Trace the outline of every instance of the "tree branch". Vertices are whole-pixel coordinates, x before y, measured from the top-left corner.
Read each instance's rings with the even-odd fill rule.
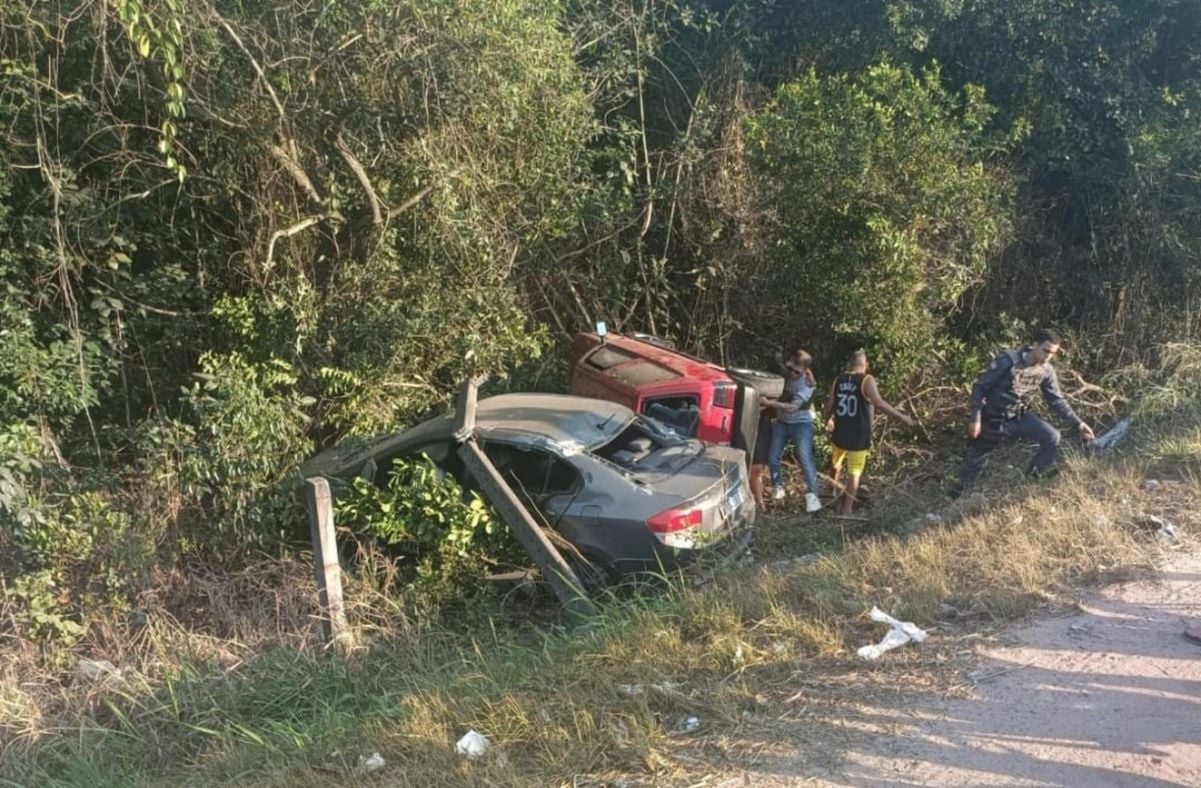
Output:
[[[355,175],[366,193],[371,206],[373,225],[381,225],[384,221],[384,217],[379,199],[371,183],[367,172],[363,165],[354,155],[340,135],[336,138],[336,147],[342,157]]]
[[[275,106],[281,121],[286,123],[287,119],[286,113],[282,104],[269,81],[263,69],[251,53],[248,48],[230,24],[210,4],[210,12],[248,59],[252,67],[261,81]]]
[[[323,206],[324,202],[319,192],[301,165],[289,152],[279,145],[273,145],[270,149],[271,154],[289,173],[296,182],[317,206]]]
[[[398,206],[388,209],[387,214],[387,219],[390,220],[400,214],[408,210],[425,198],[436,188],[452,178],[458,175],[463,167],[457,167],[435,182],[422,189]]]
[[[282,238],[289,238],[322,221],[329,219],[341,219],[340,215],[336,213],[324,213],[307,217],[296,223],[284,229],[275,231],[270,237],[266,259],[264,263],[264,270],[269,270],[273,265],[274,249],[277,241]]]

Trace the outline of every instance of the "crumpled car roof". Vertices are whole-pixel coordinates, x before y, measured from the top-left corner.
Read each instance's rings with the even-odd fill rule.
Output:
[[[495,396],[479,401],[477,409],[477,435],[504,439],[517,443],[541,444],[549,441],[564,447],[576,445],[582,449],[593,449],[609,441],[634,419],[635,415],[627,406],[607,401],[569,395],[520,393]],[[448,415],[445,420],[453,423],[453,417]]]
[[[509,443],[549,448],[565,456],[596,448],[608,442],[635,418],[634,412],[624,405],[607,401],[568,395],[533,393],[515,393],[480,399],[477,404],[476,435],[484,439],[504,440]],[[349,444],[323,452],[304,463],[300,470],[302,477],[340,475],[348,469],[356,469],[369,458],[390,455],[429,443],[451,440],[454,429],[453,410],[401,432],[376,438],[365,443]]]

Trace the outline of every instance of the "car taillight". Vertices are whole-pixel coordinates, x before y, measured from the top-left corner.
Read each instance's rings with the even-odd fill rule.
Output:
[[[700,509],[676,509],[672,508],[659,513],[649,518],[647,524],[651,531],[657,533],[671,533],[702,524],[702,513]]]
[[[737,390],[737,384],[730,382],[721,382],[714,385],[714,405],[730,409],[734,407]]]

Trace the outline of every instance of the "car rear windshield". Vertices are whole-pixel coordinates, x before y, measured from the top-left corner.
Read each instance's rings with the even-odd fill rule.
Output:
[[[601,346],[586,359],[587,363],[591,366],[599,370],[605,370],[618,364],[634,360],[637,356],[610,346]]]
[[[591,367],[602,372],[605,376],[631,387],[635,387],[674,379],[680,377],[679,373],[655,363],[641,358],[634,353],[608,345],[603,345],[586,357],[585,363]]]
[[[636,361],[616,366],[606,371],[605,375],[613,378],[629,386],[634,387],[675,379],[681,377],[678,373],[648,361]]]
[[[611,441],[594,450],[593,454],[622,468],[634,471],[669,471],[699,455],[704,449],[703,443],[694,439],[684,439],[668,431],[652,420],[640,417],[633,421]]]

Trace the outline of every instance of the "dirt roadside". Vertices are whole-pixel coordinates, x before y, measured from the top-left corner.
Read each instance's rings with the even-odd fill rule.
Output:
[[[719,783],[720,787],[799,785],[851,786],[920,785],[953,786],[1201,786],[1201,646],[1182,637],[1185,623],[1201,621],[1201,550],[1177,556],[1151,577],[1084,592],[1079,612],[1040,615],[1006,633],[1001,644],[981,650],[979,666],[968,675],[974,680],[973,698],[933,699],[904,707],[863,707],[856,726],[861,733],[838,766],[818,765],[798,752],[795,758],[777,757]]]

